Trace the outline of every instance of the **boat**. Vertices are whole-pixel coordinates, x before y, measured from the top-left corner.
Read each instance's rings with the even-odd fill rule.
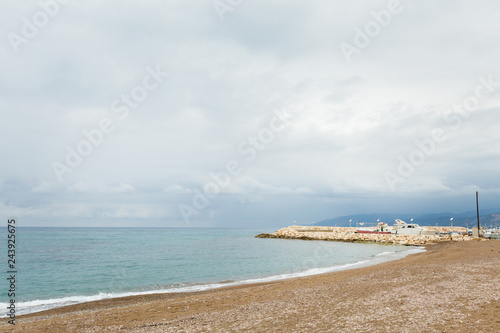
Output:
[[[396,228],[394,232],[395,234],[402,235],[436,235],[437,231],[432,230],[422,227],[421,228],[418,224],[412,223],[406,223],[406,222],[396,218],[395,222]]]
[[[483,237],[491,239],[500,239],[500,230],[496,228],[490,228],[492,229],[487,229],[483,230]]]

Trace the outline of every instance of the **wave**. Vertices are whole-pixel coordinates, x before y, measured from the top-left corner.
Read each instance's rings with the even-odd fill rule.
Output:
[[[374,255],[377,256],[383,256],[388,255],[394,253],[393,251],[387,251],[389,252],[384,252]]]
[[[212,283],[196,284],[180,284],[167,287],[167,288],[144,291],[109,293],[100,293],[93,295],[83,295],[41,300],[34,300],[22,302],[16,302],[16,314],[19,315],[43,311],[65,306],[87,302],[96,301],[104,299],[143,295],[153,294],[168,293],[195,292],[231,286],[248,284],[269,282],[299,277],[302,277],[327,273],[375,265],[384,262],[399,259],[405,257],[410,254],[425,252],[425,247],[414,247],[410,249],[396,252],[383,252],[376,255],[370,259],[339,265],[328,267],[313,268],[298,272],[273,275],[264,277],[247,279],[235,281],[228,281]],[[0,307],[4,309],[10,304],[8,303],[0,303]]]

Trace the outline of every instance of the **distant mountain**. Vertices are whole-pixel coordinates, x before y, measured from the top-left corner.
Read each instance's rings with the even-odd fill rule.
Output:
[[[413,218],[413,222],[423,226],[450,226],[450,218],[453,218],[453,226],[458,226],[471,227],[477,225],[476,211],[469,211],[462,213],[452,213],[416,214],[408,214],[402,213],[398,214],[378,213],[341,216],[317,222],[313,225],[324,226],[336,226],[345,227],[349,226],[349,220],[352,220],[351,225],[355,226],[362,222],[366,226],[372,226],[376,225],[378,219],[383,222],[387,222],[391,226],[396,218],[409,222]],[[480,210],[480,223],[482,227],[500,226],[500,210]]]

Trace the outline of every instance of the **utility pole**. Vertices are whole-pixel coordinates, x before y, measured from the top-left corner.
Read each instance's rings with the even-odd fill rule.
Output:
[[[477,221],[478,235],[479,237],[480,224],[479,213],[478,196],[478,191],[476,191],[476,199],[477,215]]]

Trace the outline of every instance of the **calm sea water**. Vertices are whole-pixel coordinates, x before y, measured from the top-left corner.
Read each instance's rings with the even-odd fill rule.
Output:
[[[274,280],[315,274],[367,265],[399,258],[423,249],[398,246],[311,241],[253,238],[263,230],[168,228],[18,228],[16,232],[17,259],[16,294],[17,314],[29,313],[76,303],[112,297],[162,292],[198,291],[230,285]],[[2,270],[0,307],[5,310],[8,302],[7,259],[5,259]],[[4,251],[3,257],[7,258],[7,238],[6,228],[2,228],[0,235],[0,251]]]

